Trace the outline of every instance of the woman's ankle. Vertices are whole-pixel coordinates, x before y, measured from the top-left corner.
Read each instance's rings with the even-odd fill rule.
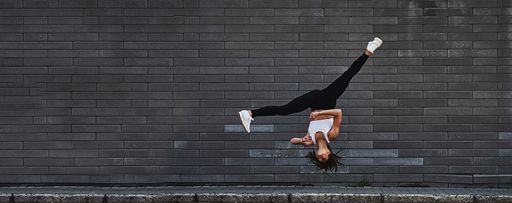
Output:
[[[367,49],[365,49],[364,53],[368,56],[370,56],[374,53],[371,52]]]

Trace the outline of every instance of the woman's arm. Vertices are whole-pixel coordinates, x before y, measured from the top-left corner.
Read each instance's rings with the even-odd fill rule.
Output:
[[[314,120],[316,117],[324,115],[329,115],[334,116],[333,125],[331,129],[328,134],[328,136],[329,140],[333,140],[338,136],[339,132],[339,128],[341,124],[342,118],[342,110],[340,109],[327,109],[329,110],[324,110],[312,112],[310,115],[310,119]]]
[[[339,129],[341,124],[342,118],[342,111],[341,109],[337,109],[340,110],[334,116],[333,125],[331,129],[328,134],[329,141],[330,140],[335,140],[339,133]]]
[[[308,146],[313,145],[313,143],[309,134],[309,131],[305,136],[301,138],[295,137],[290,140],[290,143],[297,145],[302,144],[300,145]]]
[[[325,110],[315,111],[310,113],[310,120],[315,120],[317,117],[326,115],[329,116],[333,116],[335,117],[341,115],[341,109],[327,109],[329,110]]]
[[[319,113],[319,115],[331,115],[335,116],[341,114],[341,109],[337,108],[333,109],[330,109],[317,111],[315,111]]]

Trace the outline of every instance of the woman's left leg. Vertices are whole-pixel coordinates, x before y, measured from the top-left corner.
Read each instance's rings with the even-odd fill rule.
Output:
[[[285,115],[289,115],[295,113],[300,112],[310,107],[313,102],[317,99],[317,95],[318,95],[316,91],[310,91],[306,93],[296,98],[295,98],[286,104],[285,105],[277,106],[267,106],[256,109],[250,110],[252,117],[262,116]]]

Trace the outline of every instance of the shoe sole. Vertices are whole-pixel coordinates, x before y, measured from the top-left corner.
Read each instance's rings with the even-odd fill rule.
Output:
[[[379,38],[376,37],[374,40],[375,41],[377,41],[377,43],[379,46],[382,45],[383,41]]]
[[[238,112],[242,123],[245,129],[249,134],[250,132],[250,130],[247,125],[244,121],[243,116],[242,118],[242,113],[240,112]]]

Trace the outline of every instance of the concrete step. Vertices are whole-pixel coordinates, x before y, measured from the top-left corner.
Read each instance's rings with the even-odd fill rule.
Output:
[[[439,188],[435,187],[423,188],[401,187],[349,187],[327,186],[169,186],[147,187],[105,187],[83,186],[16,186],[14,187],[0,187],[0,203],[37,202],[65,202],[70,203],[95,202],[102,203],[125,202],[190,202],[251,202],[266,203],[270,202],[291,203],[333,202],[346,203],[429,203],[433,202],[458,203],[512,203],[512,189],[504,188],[499,189],[485,188]]]

